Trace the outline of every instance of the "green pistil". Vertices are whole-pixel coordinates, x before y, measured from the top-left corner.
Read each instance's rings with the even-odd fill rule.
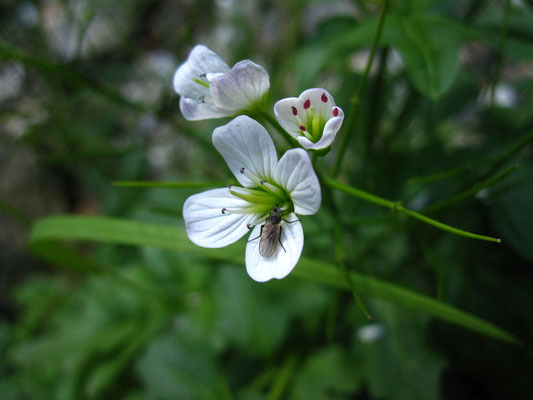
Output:
[[[209,83],[196,78],[193,78],[193,81],[196,83],[206,87],[209,88],[210,84]]]
[[[320,128],[321,123],[320,118],[313,107],[311,107],[312,121],[312,130],[311,135],[314,139],[315,142],[319,140],[320,138],[321,133]]]

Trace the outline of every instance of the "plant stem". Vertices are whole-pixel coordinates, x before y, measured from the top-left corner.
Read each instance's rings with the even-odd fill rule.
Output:
[[[362,77],[359,83],[354,96],[351,101],[351,106],[347,116],[349,116],[344,130],[345,134],[341,138],[340,145],[331,176],[335,177],[339,174],[341,166],[350,136],[353,136],[354,127],[360,107],[362,97],[368,77],[381,36],[383,29],[386,15],[390,4],[390,0],[386,0],[380,14],[376,35],[373,42],[370,55]]]
[[[491,90],[491,106],[494,107],[495,105],[495,94],[497,85],[500,79],[504,58],[504,52],[507,35],[508,22],[510,10],[510,0],[506,0],[502,26],[501,28],[500,35],[498,53],[497,63],[496,64],[493,82]]]
[[[469,198],[477,194],[481,190],[489,187],[494,185],[500,181],[504,179],[511,173],[515,171],[519,166],[515,164],[515,165],[492,177],[475,185],[468,189],[454,195],[446,199],[436,202],[428,207],[424,208],[423,213],[432,213],[455,204],[461,201]]]
[[[9,216],[25,227],[31,227],[33,220],[25,214],[14,207],[10,204],[1,199],[0,200],[0,214],[4,214]]]
[[[408,183],[431,183],[446,179],[452,178],[485,166],[490,164],[490,170],[494,170],[498,168],[533,140],[533,130],[532,130],[525,134],[512,144],[502,153],[495,156],[485,158],[479,161],[466,163],[457,167],[433,174],[416,177],[409,179]]]
[[[267,400],[276,400],[282,398],[283,393],[295,372],[298,359],[293,353],[286,359],[279,372],[267,397]]]
[[[352,196],[381,206],[389,209],[394,212],[401,212],[412,218],[417,219],[425,223],[454,234],[475,239],[493,242],[500,243],[501,239],[476,234],[465,231],[440,222],[406,208],[401,205],[400,202],[394,202],[369,193],[348,185],[346,185],[329,178],[325,178],[324,182],[331,187],[342,191]]]
[[[192,181],[178,181],[174,182],[168,181],[164,182],[154,181],[116,181],[112,182],[112,186],[117,187],[140,188],[146,187],[151,188],[193,188],[216,187],[225,186],[229,182],[219,181],[210,181],[200,182]]]
[[[341,223],[341,217],[336,205],[332,194],[328,187],[324,183],[324,179],[321,174],[317,171],[317,176],[319,177],[325,198],[326,203],[333,216],[334,232],[335,255],[336,263],[341,270],[357,305],[366,317],[366,318],[371,319],[371,317],[362,302],[355,288],[355,285],[349,271],[345,261],[345,254],[343,229]]]

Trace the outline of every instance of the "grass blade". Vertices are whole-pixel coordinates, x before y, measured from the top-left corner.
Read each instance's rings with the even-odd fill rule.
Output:
[[[37,221],[31,233],[30,242],[32,249],[40,248],[39,254],[46,250],[46,243],[53,244],[60,240],[97,242],[155,247],[201,255],[206,257],[240,264],[244,263],[244,245],[239,243],[220,249],[205,249],[196,246],[189,241],[184,229],[170,226],[104,217],[72,216],[54,216]],[[352,272],[351,276],[361,293],[421,311],[446,321],[502,341],[516,344],[517,340],[511,334],[489,322],[424,295],[379,279]],[[297,267],[292,274],[298,277],[344,289],[348,289],[346,281],[339,270],[334,265],[308,258],[302,257]]]

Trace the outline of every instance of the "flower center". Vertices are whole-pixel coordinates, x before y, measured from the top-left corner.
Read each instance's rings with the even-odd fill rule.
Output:
[[[251,188],[246,188],[228,185],[228,189],[232,195],[248,202],[249,206],[237,209],[221,208],[222,214],[254,214],[258,217],[248,225],[248,229],[260,223],[264,223],[265,219],[272,211],[275,207],[279,207],[283,213],[292,212],[294,209],[290,196],[281,186],[273,182],[269,182],[265,179],[261,179],[250,173],[243,167],[239,171],[253,181],[258,186]]]
[[[306,99],[303,104],[303,109],[298,109],[294,106],[291,106],[291,113],[298,123],[301,134],[314,143],[321,139],[325,125],[330,118],[338,116],[338,108],[334,107],[332,111],[330,107],[326,107],[322,104],[313,105],[310,99]],[[325,92],[320,99],[323,104],[330,102]]]

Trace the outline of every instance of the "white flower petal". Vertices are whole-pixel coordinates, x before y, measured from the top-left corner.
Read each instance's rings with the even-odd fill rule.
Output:
[[[298,98],[292,97],[280,100],[274,104],[274,112],[277,119],[281,126],[292,136],[296,138],[300,136],[301,132],[299,126],[299,124],[293,111],[293,106],[298,114],[298,108],[303,109],[302,105],[300,103]]]
[[[320,88],[314,88],[303,91],[299,98],[299,100],[301,103],[302,108],[307,101],[309,101],[309,106],[314,108],[318,115],[323,118],[330,117],[331,115],[331,107],[335,106],[334,100],[330,93],[324,89]]]
[[[264,282],[274,278],[281,279],[287,276],[295,266],[299,259],[302,251],[304,240],[303,230],[300,222],[291,223],[281,222],[281,244],[278,243],[277,251],[272,257],[266,258],[261,256],[259,252],[259,238],[248,242],[246,249],[246,268],[250,277],[256,281],[260,282]],[[258,224],[252,232],[249,240],[257,237],[260,233],[260,227]],[[296,214],[292,213],[286,217],[287,221],[296,221]]]
[[[186,62],[180,65],[174,76],[173,82],[175,91],[180,95],[191,98],[197,98],[208,93],[208,88],[193,81],[193,79],[200,79],[201,75],[211,73],[225,73],[231,68],[215,53],[203,45],[197,45],[191,51]]]
[[[249,60],[239,61],[228,73],[213,79],[210,85],[210,93],[216,105],[223,108],[234,110],[235,112],[246,110],[256,102],[261,99],[268,90],[270,86],[268,73],[265,69]]]
[[[324,128],[323,135],[331,134],[336,135],[342,125],[344,118],[344,113],[342,109],[338,107],[334,107],[330,112],[336,110],[337,114],[337,116],[333,116],[332,118],[328,120]]]
[[[254,176],[259,180],[264,179],[269,180],[277,163],[277,157],[275,148],[273,142],[265,128],[259,123],[247,116],[239,116],[223,126],[216,128],[213,133],[212,140],[214,145],[223,157],[232,172],[240,183],[246,187],[253,187],[258,185],[254,181],[239,171],[244,167],[246,171]]]
[[[183,209],[183,214],[187,234],[190,240],[195,244],[202,247],[215,248],[223,247],[235,242],[249,231],[246,225],[258,217],[254,214],[222,214],[222,208],[235,209],[243,208],[252,205],[249,203],[232,195],[227,188],[210,190],[190,196],[185,202]]]
[[[192,121],[231,116],[233,112],[216,107],[212,102],[200,102],[193,99],[181,96],[179,104],[180,110],[185,119]]]
[[[303,136],[298,137],[297,140],[302,147],[307,150],[318,150],[323,149],[329,146],[334,141],[335,135],[333,134],[323,135],[322,138],[316,143],[314,143],[305,137]]]
[[[308,215],[314,214],[319,210],[321,202],[321,193],[319,181],[314,171],[308,154],[302,149],[291,149],[284,154],[277,165],[274,171],[274,181],[283,187],[289,193],[294,205],[294,210],[297,214]]]

